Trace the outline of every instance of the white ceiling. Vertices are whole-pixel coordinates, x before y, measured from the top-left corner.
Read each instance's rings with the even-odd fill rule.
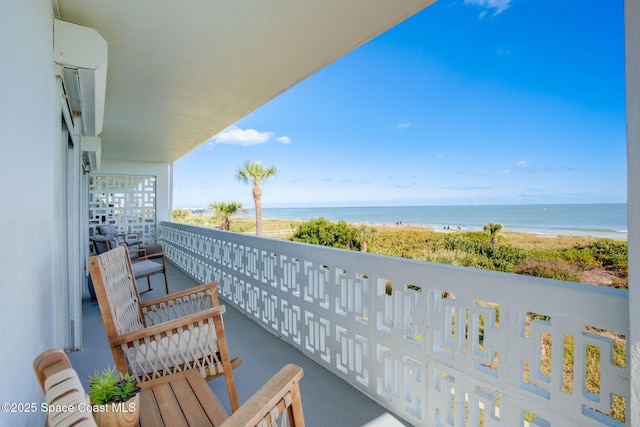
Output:
[[[429,0],[53,0],[55,13],[59,18],[96,29],[108,42],[107,86],[102,152],[103,158],[161,162],[175,161],[217,133],[313,73],[435,1]]]

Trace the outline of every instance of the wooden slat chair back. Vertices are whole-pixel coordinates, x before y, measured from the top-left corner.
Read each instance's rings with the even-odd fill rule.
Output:
[[[126,246],[120,246],[115,249],[103,253],[100,257],[98,262],[103,278],[101,282],[103,294],[108,303],[103,306],[108,307],[108,311],[102,311],[103,303],[99,303],[105,327],[113,325],[116,336],[120,336],[143,329],[146,325],[142,316],[139,303],[140,295],[135,282],[131,264],[128,256],[122,256],[129,251]],[[95,280],[92,275],[95,289],[96,287]],[[96,295],[98,298],[98,293],[96,288]]]
[[[140,382],[151,380],[187,369],[197,369],[204,379],[210,379],[224,374],[231,406],[234,412],[239,406],[232,368],[241,364],[241,358],[230,359],[222,318],[225,307],[219,304],[216,291],[217,283],[210,283],[142,302],[135,281],[127,246],[122,245],[100,255],[90,257],[88,263],[101,313],[116,367],[121,372],[128,372],[137,377]]]
[[[90,404],[77,373],[73,369],[66,355],[61,350],[53,349],[42,353],[34,360],[33,368],[45,398],[46,405],[67,408],[72,407],[76,410],[56,411],[48,411],[47,422],[48,427],[95,427],[96,423],[90,411],[82,410]]]

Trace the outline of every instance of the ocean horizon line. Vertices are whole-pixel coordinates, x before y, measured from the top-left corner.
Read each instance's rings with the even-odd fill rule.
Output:
[[[596,237],[608,237],[618,239],[627,239],[627,228],[626,203],[544,204],[530,204],[486,205],[447,205],[407,206],[295,207],[263,208],[262,218],[271,219],[308,220],[322,217],[332,221],[344,220],[348,223],[378,225],[400,225],[432,228],[436,230],[449,229],[482,230],[484,225],[489,222],[497,222],[503,224],[504,231],[516,231],[547,235],[586,235]],[[247,217],[255,215],[255,208],[246,208],[239,217]]]
[[[531,206],[586,205],[627,205],[627,202],[591,202],[579,203],[555,202],[553,203],[473,203],[451,204],[373,204],[369,205],[365,204],[348,204],[308,205],[278,204],[262,206],[263,209],[296,209],[319,208],[381,208],[404,207],[465,207],[478,206],[483,207],[506,206]],[[254,206],[248,206],[244,209],[251,210],[255,210]]]
[[[381,208],[404,207],[463,207],[478,206],[482,207],[505,206],[544,206],[573,205],[627,205],[627,202],[590,202],[578,203],[556,202],[550,203],[474,203],[452,204],[373,204],[369,205],[361,204],[347,204],[307,205],[279,204],[262,205],[262,209],[299,209],[322,208]],[[208,206],[192,206],[188,207],[180,207],[175,209],[186,209],[208,210]],[[255,210],[255,206],[251,205],[243,208],[243,210]]]

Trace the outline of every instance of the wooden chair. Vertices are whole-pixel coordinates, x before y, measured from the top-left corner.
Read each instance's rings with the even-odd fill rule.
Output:
[[[305,427],[299,383],[303,375],[303,368],[290,364],[283,368],[274,376],[245,403],[230,416],[226,412],[215,395],[200,376],[174,374],[170,376],[143,383],[140,399],[140,425],[144,427],[148,425],[155,427],[178,424],[172,416],[181,415],[171,411],[177,410],[187,415],[186,419],[180,419],[187,424],[199,427],[208,426],[224,427],[271,426],[288,419],[290,427]],[[61,350],[53,349],[44,352],[35,359],[33,368],[44,394],[47,403],[55,405],[72,405],[76,408],[83,408],[88,402],[82,386],[66,355]],[[78,410],[63,412],[51,412],[47,419],[49,427],[92,427],[97,426],[90,412]],[[197,402],[193,407],[189,407],[189,402]]]
[[[227,427],[264,426],[278,426],[278,420],[282,421],[288,417],[289,427],[304,427],[305,425],[302,403],[299,386],[299,381],[304,376],[302,368],[290,363],[284,367],[235,412],[220,424],[213,422],[215,426]]]
[[[116,238],[119,243],[125,244],[128,246],[134,246],[139,245],[143,242],[140,238],[139,233],[135,232],[128,233],[124,232],[113,224],[101,224],[96,227],[99,234],[103,236]]]
[[[42,353],[34,360],[33,368],[45,398],[47,405],[81,408],[85,407],[89,402],[77,373],[72,368],[67,356],[61,350],[53,349]],[[47,413],[47,426],[52,427],[61,427],[74,426],[81,427],[97,427],[91,412],[78,410],[52,411]]]
[[[157,274],[163,274],[165,283],[165,288],[167,295],[169,291],[168,279],[166,273],[166,257],[160,245],[138,245],[134,247],[125,245],[132,256],[132,266],[135,280],[145,277],[147,280],[147,289],[139,293],[143,294],[152,290],[150,276]],[[99,255],[122,245],[118,241],[115,237],[102,236],[100,235],[91,238],[95,252]]]
[[[230,359],[222,318],[225,307],[219,304],[216,291],[217,282],[202,285],[141,303],[127,247],[123,245],[99,255],[90,257],[88,263],[101,313],[117,371],[134,374],[141,383],[188,369],[197,369],[206,380],[222,375],[225,377],[232,411],[236,410],[239,406],[232,369],[243,362],[240,358]]]

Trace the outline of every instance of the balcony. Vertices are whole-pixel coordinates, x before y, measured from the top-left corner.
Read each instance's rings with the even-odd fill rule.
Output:
[[[626,361],[629,316],[627,291],[413,261],[164,222],[159,225],[159,236],[169,259],[198,282],[219,280],[221,297],[235,310],[226,323],[253,321],[291,346],[263,344],[251,337],[246,356],[256,353],[257,347],[278,359],[277,366],[300,357],[295,349],[409,423],[417,425],[579,425],[584,426],[623,425],[607,415],[618,410],[629,402],[629,370]],[[306,397],[317,384],[315,373],[302,392],[310,424],[325,425],[308,412],[316,406],[331,407]],[[248,358],[243,369],[255,373],[263,360],[258,351],[258,361]],[[231,340],[230,346],[237,353],[241,345]],[[362,425],[350,417],[347,425]],[[242,336],[229,331],[232,338]],[[333,418],[329,424],[341,424]],[[318,374],[323,380],[331,376]]]
[[[280,339],[240,312],[227,304],[227,310],[224,316],[225,329],[232,357],[241,357],[244,363],[233,371],[240,402],[245,402],[281,368],[288,363],[294,363],[303,368],[305,374],[301,384],[305,417],[308,426],[327,426],[331,425],[350,426],[397,426],[408,425],[381,406],[288,344]],[[96,371],[114,364],[97,303],[87,297],[83,301],[83,351],[73,352],[67,355],[82,380]],[[168,277],[172,293],[199,284],[170,262],[167,267]],[[208,383],[230,413],[230,408],[224,378],[219,378]],[[151,277],[154,290],[142,296],[144,300],[164,295],[164,282],[161,274]],[[146,279],[142,286],[146,289]]]
[[[283,341],[257,338],[245,349],[240,338],[230,344],[246,361],[237,374],[243,400],[271,375],[263,366],[278,355],[301,363],[307,372],[302,384],[308,425],[338,424],[339,411],[327,410],[334,405],[350,406],[347,425],[365,423],[388,410],[417,425],[476,425],[483,416],[484,425],[618,425],[608,417],[612,394],[625,401],[627,425],[640,423],[640,242],[640,78],[640,48],[637,24],[640,20],[640,2],[624,0],[625,21],[629,222],[629,293],[578,285],[449,267],[289,243],[162,223],[159,232],[171,258],[197,279],[219,278],[228,307],[238,307],[226,316],[229,330],[252,319]],[[2,215],[8,225],[2,252],[3,369],[2,402],[43,402],[30,365],[37,353],[52,347],[74,350],[81,345],[79,309],[88,233],[86,176],[82,170],[83,149],[77,139],[82,117],[69,115],[59,76],[55,78],[53,17],[96,29],[109,43],[109,65],[104,124],[101,174],[157,177],[153,224],[171,217],[172,163],[201,142],[343,54],[429,4],[429,0],[345,2],[262,2],[247,13],[244,2],[175,2],[165,8],[149,8],[146,2],[55,1],[3,2],[0,16],[10,17],[1,28],[4,64],[21,64],[19,68],[2,67],[5,84],[2,171],[11,181],[2,187]],[[84,351],[70,354],[83,375],[111,360],[96,306],[85,302]],[[32,425],[44,422],[44,413],[1,413],[0,425]],[[343,383],[358,396],[368,395],[386,409],[371,404],[371,398],[356,403],[344,397]],[[627,337],[626,362],[613,357],[620,353],[618,337]],[[592,365],[597,364],[596,389],[585,386]],[[166,33],[178,16],[184,24],[179,32]],[[266,38],[265,24],[279,22],[272,34]],[[575,356],[566,370],[561,356],[571,353]],[[361,419],[354,410],[362,407],[369,416]]]
[[[158,231],[170,261],[169,280],[172,292],[214,279],[220,282],[219,292],[227,307],[225,325],[232,355],[244,358],[244,364],[235,371],[240,401],[244,402],[281,367],[288,363],[300,364],[306,372],[301,386],[307,424],[357,426],[378,422],[382,425],[579,425],[584,426],[625,425],[605,415],[612,412],[612,406],[629,401],[629,376],[624,345],[629,325],[627,291],[420,262],[163,222]],[[85,299],[83,310],[84,350],[69,356],[82,377],[112,362],[97,305]],[[213,380],[210,385],[229,410],[223,380]],[[597,390],[587,386],[595,364],[599,373]],[[159,296],[164,286],[157,281],[156,289],[145,298]],[[569,351],[573,355],[571,367],[564,360]]]

